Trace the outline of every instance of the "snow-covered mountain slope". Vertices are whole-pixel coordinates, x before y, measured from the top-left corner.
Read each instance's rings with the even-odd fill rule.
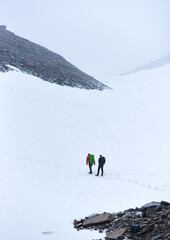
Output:
[[[164,66],[168,64],[170,64],[170,54],[168,55],[167,55],[161,58],[156,60],[149,63],[136,68],[126,73],[122,74],[123,75],[134,73],[139,72],[137,71],[150,70],[156,68],[158,68]]]
[[[159,201],[163,199],[170,202],[170,184],[169,180],[170,158],[170,129],[169,125],[170,119],[170,97],[169,93],[170,87],[170,70],[167,66],[153,70],[120,77],[111,83],[112,90],[106,90],[101,92],[94,90],[90,91],[52,85],[37,78],[17,72],[0,73],[0,195],[0,232],[1,240],[51,240],[80,239],[84,240],[102,237],[102,235],[89,231],[77,232],[73,227],[73,220],[86,216],[92,213],[105,211],[114,212],[128,208],[142,205],[153,200]],[[93,175],[88,175],[88,168],[85,164],[85,159],[88,152],[95,153],[96,161],[100,153],[106,157],[106,164],[104,170],[104,177],[96,177],[97,166],[93,166]]]

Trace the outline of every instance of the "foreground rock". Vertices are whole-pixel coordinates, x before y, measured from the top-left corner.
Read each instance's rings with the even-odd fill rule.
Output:
[[[79,220],[74,220],[74,227],[78,230],[86,229],[97,230],[100,232],[106,231],[106,239],[110,239],[143,240],[164,240],[170,239],[170,203],[163,201],[161,202],[152,202],[145,205],[140,208],[130,209],[126,210],[123,212],[114,213],[110,214],[108,213],[98,214]]]
[[[95,225],[100,224],[102,224],[110,222],[113,220],[113,215],[109,213],[105,213],[101,214],[97,214],[91,217],[85,217],[87,218],[81,221],[74,220],[74,224],[75,228],[79,228],[80,226],[84,228]]]
[[[18,36],[11,32],[6,30],[6,26],[0,25],[0,71],[5,72],[11,70],[10,65],[17,68],[22,71],[38,77],[44,80],[61,85],[65,85],[73,87],[83,88],[88,89],[95,89],[102,90],[108,87],[96,80],[92,77],[86,74],[71,64],[67,61],[61,56],[39,45]]]

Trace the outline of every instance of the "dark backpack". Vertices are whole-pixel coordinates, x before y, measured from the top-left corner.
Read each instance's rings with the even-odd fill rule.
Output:
[[[106,157],[101,157],[100,162],[99,163],[103,165],[104,165],[106,161],[105,158]]]

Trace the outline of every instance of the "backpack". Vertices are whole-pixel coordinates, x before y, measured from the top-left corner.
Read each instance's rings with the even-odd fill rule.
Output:
[[[90,164],[94,164],[95,159],[93,154],[90,154],[89,157],[89,162]]]
[[[100,163],[104,165],[106,161],[104,156],[103,158],[102,156]]]

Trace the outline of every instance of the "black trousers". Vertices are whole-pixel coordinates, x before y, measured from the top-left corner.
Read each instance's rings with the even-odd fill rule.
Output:
[[[92,173],[92,164],[89,163],[89,168],[90,172],[88,173]]]
[[[103,164],[98,166],[98,172],[97,174],[98,176],[101,168],[101,174],[103,177]]]

